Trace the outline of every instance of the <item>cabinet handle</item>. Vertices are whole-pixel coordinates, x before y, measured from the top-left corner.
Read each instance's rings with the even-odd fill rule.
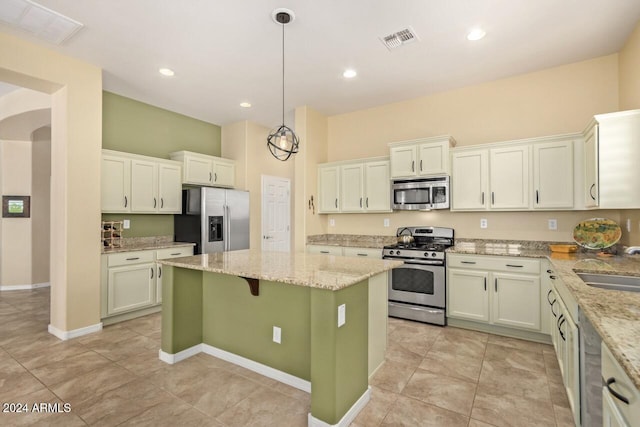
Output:
[[[474,261],[461,261],[461,264],[476,264],[476,262]]]
[[[362,253],[357,253],[357,256],[366,257],[369,255]]]
[[[331,253],[329,251],[325,251],[321,250],[320,253],[327,254]]]
[[[415,172],[415,161],[412,161],[412,172]]]
[[[525,267],[522,265],[516,265],[510,264],[506,264],[507,267],[521,268]]]
[[[481,194],[481,204],[484,205],[485,201],[485,195],[484,190]]]
[[[162,268],[160,265],[158,268],[158,278],[161,278],[162,274]]]
[[[212,179],[212,174],[210,171],[209,176],[209,180],[211,183]]]
[[[214,173],[214,181],[217,182],[217,173]]]
[[[141,259],[138,257],[133,257],[129,258],[126,258],[127,261],[131,261]]]
[[[362,201],[363,203],[363,200],[361,196],[359,203],[360,204],[360,208],[364,207],[363,206]]]
[[[551,311],[554,317],[557,317],[557,315],[553,309],[553,308],[555,304],[556,300],[554,298],[554,300],[551,304]]]
[[[556,276],[555,275],[551,275],[548,277],[552,280],[555,280],[556,278]]]
[[[626,404],[629,405],[629,399],[622,395],[617,392],[611,388],[611,385],[617,381],[614,379],[616,378],[612,377],[606,380],[606,387],[609,392],[615,397]]]
[[[338,200],[336,197],[335,202],[335,207],[338,208]]]
[[[491,194],[491,202],[493,206],[495,203],[495,196],[493,191]]]
[[[485,276],[484,281],[484,290],[487,291],[487,279]]]
[[[124,207],[127,207],[128,203],[128,200],[126,195],[125,198],[124,196],[125,202]]]
[[[560,335],[564,342],[565,340],[566,342],[566,338],[561,328],[564,323],[566,322],[566,318],[562,316],[562,320],[560,321],[559,322],[558,328]]]
[[[154,208],[156,208],[157,204],[157,199],[156,198],[152,199],[154,200]]]
[[[539,204],[539,190],[536,190],[536,204]]]
[[[547,296],[547,300],[550,305],[553,305],[554,304],[556,300],[554,298],[554,302],[550,301],[550,298],[549,298],[552,292],[551,288],[548,292]]]
[[[596,183],[592,184],[589,190],[590,197],[595,201],[596,199],[594,195],[593,194],[593,189],[595,188],[595,184]]]
[[[367,196],[366,201],[365,205],[366,203],[366,208],[370,207],[369,206],[368,201],[368,197]]]
[[[494,281],[494,287],[496,293],[498,291],[497,282],[497,278],[495,278]]]
[[[549,269],[545,271],[549,274],[552,274],[553,272],[553,271]]]
[[[153,279],[154,277],[154,273],[153,268],[150,268],[151,276],[150,278]]]
[[[179,252],[177,253],[172,253],[169,255],[174,256],[180,255],[183,253]]]
[[[163,208],[163,198],[161,198],[161,201],[160,208]]]
[[[420,163],[420,170],[422,173],[423,169],[423,161],[421,158]]]

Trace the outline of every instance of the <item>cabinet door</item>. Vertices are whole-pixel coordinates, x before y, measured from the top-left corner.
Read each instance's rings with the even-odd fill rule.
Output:
[[[578,328],[569,315],[567,313],[560,327],[565,341],[565,360],[564,381],[568,399],[575,419],[580,419],[580,396],[579,371],[580,367],[579,363],[579,341]]]
[[[146,212],[152,213],[157,211],[159,205],[157,181],[158,167],[158,163],[142,160],[131,160],[131,212],[137,212],[141,213]]]
[[[416,146],[412,145],[411,146],[399,147],[391,147],[390,152],[391,178],[416,176],[417,172],[416,157]]]
[[[603,427],[630,427],[617,407],[606,387],[603,387]]]
[[[213,161],[207,158],[203,158],[194,156],[185,156],[184,161],[183,182],[189,184],[213,185]]]
[[[165,164],[160,163],[158,166],[158,192],[159,204],[158,211],[164,213],[181,213],[182,180],[182,175],[181,166]]]
[[[483,210],[487,208],[488,204],[488,195],[487,191],[488,175],[488,150],[473,150],[453,153],[451,158],[452,168],[451,186],[452,190],[451,201],[451,210]]]
[[[490,172],[491,206],[492,209],[524,209],[529,208],[529,146],[513,146],[515,147],[496,148],[490,150]]]
[[[341,187],[340,198],[341,212],[360,212],[364,210],[365,203],[364,196],[364,164],[354,164],[352,165],[345,165],[340,167],[340,177]]]
[[[390,176],[390,165],[389,161],[381,161],[377,162],[369,162],[365,164],[365,183],[364,187],[365,195],[364,207],[369,212],[387,212],[391,210],[390,203],[390,191],[391,187]]]
[[[112,315],[150,306],[156,304],[155,293],[155,263],[146,263],[137,265],[109,268],[108,270],[107,293],[107,314]]]
[[[540,331],[540,281],[539,276],[535,276],[515,274],[493,273],[491,286],[492,288],[492,323],[500,325],[508,326]]]
[[[338,200],[340,184],[339,177],[339,167],[335,166],[330,167],[322,167],[318,169],[318,194],[319,200],[318,213],[339,212],[339,205]]]
[[[489,322],[489,308],[488,273],[483,271],[456,269],[449,268],[447,271],[448,278],[447,289],[447,316],[476,321]]]
[[[448,153],[449,141],[444,141],[439,143],[434,143],[422,144],[418,146],[418,159],[417,170],[419,175],[446,174],[448,173]]]
[[[573,141],[533,144],[533,164],[534,194],[533,207],[543,209],[573,208],[573,195],[574,191],[573,172]]]
[[[102,212],[130,212],[131,206],[131,161],[122,157],[107,155],[103,155],[101,163],[101,206]]]
[[[213,161],[213,185],[223,187],[234,187],[235,183],[235,165],[232,163]]]
[[[585,207],[598,207],[599,203],[598,190],[599,190],[598,179],[598,134],[599,128],[596,123],[589,131],[586,135],[584,145],[584,199]]]
[[[343,256],[343,249],[341,246],[319,245],[307,245],[306,248],[308,253],[323,254],[328,255]]]

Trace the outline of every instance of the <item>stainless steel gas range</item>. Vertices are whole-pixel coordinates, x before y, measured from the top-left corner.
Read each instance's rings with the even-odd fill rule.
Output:
[[[388,306],[389,316],[413,320],[440,325],[446,325],[445,310],[445,291],[446,285],[445,262],[445,249],[454,245],[454,230],[450,228],[424,226],[426,227],[403,227],[398,229],[397,235],[402,236],[410,235],[414,238],[401,240],[414,240],[409,243],[399,244],[383,247],[383,259],[395,259],[404,261],[404,265],[394,269],[389,272]]]

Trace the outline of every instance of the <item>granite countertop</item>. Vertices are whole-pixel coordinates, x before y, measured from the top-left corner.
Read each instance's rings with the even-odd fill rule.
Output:
[[[184,247],[195,246],[195,243],[185,242],[173,242],[173,236],[154,236],[152,237],[142,237],[138,238],[134,237],[130,238],[123,238],[123,244],[121,247],[109,248],[102,247],[102,254],[109,254],[134,251],[149,250],[161,249],[177,247]]]
[[[376,249],[381,249],[386,245],[391,245],[397,243],[397,238],[393,236],[361,235],[335,234],[325,234],[321,235],[315,235],[307,236],[307,245],[323,245],[330,246],[353,247]]]
[[[550,261],[554,272],[563,282],[574,297],[580,308],[590,321],[614,356],[638,389],[640,389],[640,292],[631,292],[602,289],[586,285],[576,273],[590,273],[635,276],[640,276],[640,256],[598,256],[595,252],[559,253],[550,252],[547,248],[548,242],[495,242],[478,240],[474,242],[459,241],[454,247],[447,249],[447,253],[544,258]]]
[[[165,265],[244,277],[278,282],[301,286],[333,290],[338,290],[357,283],[370,277],[402,265],[403,261],[384,260],[365,258],[357,258],[325,255],[321,254],[310,254],[303,252],[265,252],[257,250],[242,250],[236,251],[207,254],[158,261]]]

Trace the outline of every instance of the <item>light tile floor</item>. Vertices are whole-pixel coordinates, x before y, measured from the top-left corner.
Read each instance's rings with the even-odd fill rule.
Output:
[[[0,401],[5,409],[15,409],[4,404],[26,404],[31,411],[34,403],[69,403],[69,413],[32,413],[0,412],[0,425],[80,426],[84,425],[187,426],[306,426],[310,395],[208,355],[198,355],[175,365],[168,365],[157,360],[160,337],[160,315],[156,314],[106,327],[100,332],[64,342],[48,334],[49,310],[49,289],[0,292]],[[371,380],[372,400],[351,425],[364,427],[379,426],[569,426],[573,423],[554,353],[551,346],[448,327],[444,328],[389,318],[387,360]]]

